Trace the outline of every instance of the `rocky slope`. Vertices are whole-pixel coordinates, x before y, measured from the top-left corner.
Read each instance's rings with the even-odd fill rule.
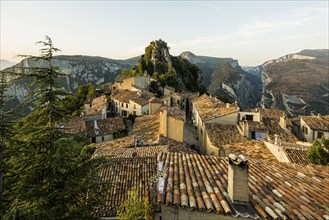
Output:
[[[260,75],[262,82],[262,94],[259,103],[262,106],[268,108],[277,108],[283,110],[290,116],[317,114],[329,114],[329,55],[328,57],[329,50],[304,50],[295,54],[291,54],[272,60],[266,62],[262,65],[257,67],[258,71],[256,74]]]
[[[60,86],[65,89],[65,91],[73,93],[79,86],[87,83],[91,83],[97,85],[107,82],[113,82],[117,75],[120,74],[122,68],[130,68],[137,64],[139,58],[132,58],[128,60],[115,60],[101,57],[81,56],[55,56],[53,64],[59,67],[59,72],[66,74],[59,82]],[[6,95],[11,98],[7,102],[7,108],[16,105],[26,98],[30,89],[29,84],[32,80],[24,79],[16,79],[14,75],[9,75],[7,78],[9,85]],[[19,63],[5,70],[8,72],[25,73],[27,68],[42,65],[42,63],[29,59],[24,59]]]
[[[197,56],[190,52],[184,52],[179,56],[188,60],[192,63],[196,64],[204,73],[204,81],[207,88],[208,93],[212,95],[226,96],[231,102],[237,100],[241,108],[245,108],[254,107],[257,103],[260,97],[260,78],[248,72],[243,70],[239,65],[238,61],[231,58],[218,58],[203,56]]]

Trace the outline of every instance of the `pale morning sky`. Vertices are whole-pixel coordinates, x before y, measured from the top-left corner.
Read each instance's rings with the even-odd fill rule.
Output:
[[[142,54],[150,41],[161,38],[166,41],[171,48],[170,53],[177,56],[184,51],[190,51],[195,54],[219,57],[231,57],[239,60],[240,65],[258,65],[267,60],[306,49],[328,49],[329,1],[193,1],[31,1],[1,1],[1,58],[16,62],[20,60],[13,57],[18,54],[37,54],[40,47],[34,44],[39,40],[43,40],[45,35],[50,36],[56,46],[63,51],[59,54],[100,56],[116,59],[127,59]]]

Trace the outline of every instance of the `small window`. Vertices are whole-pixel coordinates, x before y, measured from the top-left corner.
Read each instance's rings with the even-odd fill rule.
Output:
[[[135,111],[133,111],[133,115],[136,116],[137,112]]]
[[[123,103],[121,103],[121,107],[123,107]]]
[[[308,128],[304,126],[302,128],[303,133],[307,135],[308,133]]]
[[[317,132],[317,137],[318,139],[322,139],[324,137],[324,133],[322,132]]]
[[[133,108],[136,109],[136,104],[134,104]]]
[[[177,100],[177,104],[180,104],[180,100]]]
[[[102,136],[102,142],[104,142],[104,136]]]
[[[251,121],[253,121],[253,115],[246,115],[246,120]]]
[[[128,108],[128,104],[126,104],[126,108]]]

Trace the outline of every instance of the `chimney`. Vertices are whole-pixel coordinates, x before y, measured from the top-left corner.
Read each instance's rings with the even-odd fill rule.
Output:
[[[278,139],[279,135],[275,134],[274,135],[274,144],[277,145],[278,145]]]
[[[248,203],[249,201],[249,197],[248,176],[248,164],[249,166],[248,160],[245,156],[241,155],[237,156],[233,154],[229,155],[228,177],[228,193],[230,198],[233,203],[236,202],[241,202]]]
[[[168,133],[166,132],[168,132],[167,128],[168,124],[167,126],[168,121],[167,123],[168,118],[166,117],[168,117],[167,108],[163,107],[161,112],[160,113],[160,129],[159,133],[163,135],[165,137],[167,137]]]

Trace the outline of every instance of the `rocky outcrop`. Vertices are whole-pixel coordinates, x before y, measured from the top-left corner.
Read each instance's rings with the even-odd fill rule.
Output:
[[[198,66],[190,62],[190,61],[179,56],[178,57],[170,55],[169,50],[167,43],[160,39],[161,40],[152,41],[149,46],[145,48],[145,54],[141,58],[140,63],[143,68],[145,63],[145,68],[148,74],[155,77],[159,79],[162,84],[167,84],[173,87],[179,91],[204,92],[205,88],[203,81],[203,75],[202,71],[198,67]],[[151,65],[154,68],[150,68]],[[149,64],[151,61],[152,65]]]

